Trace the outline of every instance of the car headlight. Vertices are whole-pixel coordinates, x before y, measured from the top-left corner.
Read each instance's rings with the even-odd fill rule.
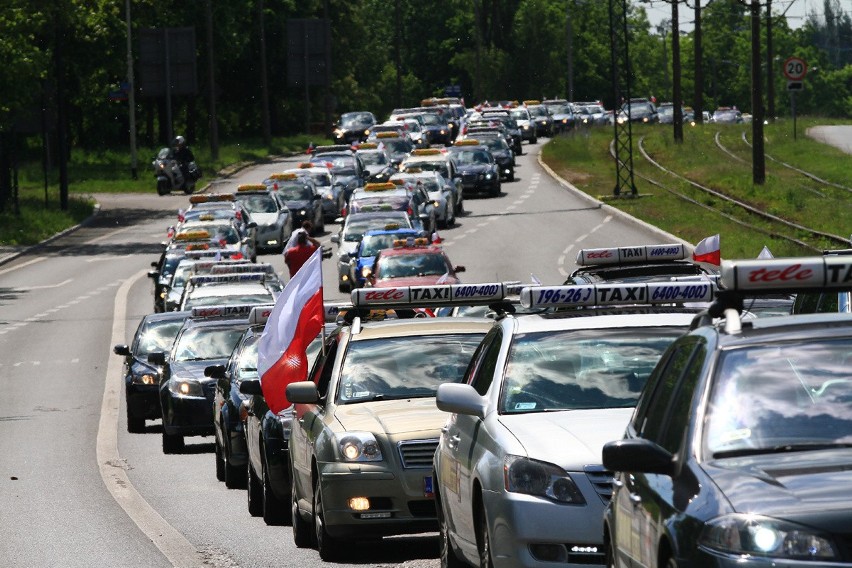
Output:
[[[440,202],[436,200],[432,202],[433,207],[438,208],[440,206]]]
[[[440,130],[440,134],[443,135],[446,133],[445,130],[441,129],[443,130]]]
[[[131,381],[134,384],[149,385],[153,385],[157,383],[157,378],[155,374],[148,372],[144,372],[146,373],[133,374]]]
[[[381,450],[373,434],[369,432],[352,432],[341,436],[338,440],[338,447],[342,460],[348,462],[375,462],[383,460]]]
[[[339,137],[342,137],[345,133],[345,131],[341,129],[338,129],[334,131],[334,134]]]
[[[369,277],[371,273],[371,269],[369,267],[365,266],[361,268],[361,276],[365,278]]]
[[[323,198],[327,200],[334,200],[334,198],[333,194],[329,193],[327,193],[323,195]]]
[[[489,173],[485,175],[485,179],[488,180],[490,180],[492,178],[492,174],[490,173]]]
[[[829,539],[810,528],[774,518],[747,514],[730,514],[709,521],[704,527],[698,539],[700,545],[720,552],[739,555],[743,554],[801,560],[839,560],[834,546]]]
[[[585,504],[586,502],[573,480],[564,470],[555,465],[519,456],[507,455],[504,460],[504,481],[506,491],[531,495],[542,497],[563,503],[578,504]]]
[[[204,394],[203,389],[200,383],[194,380],[184,379],[173,379],[175,378],[169,380],[168,388],[172,393],[180,396],[193,397],[199,397],[204,398]]]

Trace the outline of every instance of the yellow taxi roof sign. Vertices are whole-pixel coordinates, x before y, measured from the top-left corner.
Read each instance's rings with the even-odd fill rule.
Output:
[[[247,191],[263,191],[267,189],[267,186],[260,184],[240,184],[237,188],[238,192]]]
[[[374,143],[361,143],[358,147],[359,150],[377,149],[378,145]]]
[[[380,132],[376,134],[376,137],[382,139],[395,138],[399,138],[399,137],[398,133],[394,132]]]
[[[457,146],[469,146],[480,145],[480,144],[479,140],[475,139],[461,139],[463,140],[459,140],[455,141],[454,145]]]
[[[442,153],[440,149],[434,148],[424,148],[420,149],[416,149],[411,152],[411,155],[416,156],[428,156],[439,155]]]
[[[298,164],[298,168],[301,169],[307,169],[315,167],[317,167],[316,164],[309,162],[302,162]]]
[[[297,179],[298,176],[292,172],[285,172],[283,173],[274,173],[269,176],[269,179],[274,180],[290,180]]]
[[[205,230],[194,230],[180,233],[175,236],[175,240],[182,241],[197,240],[210,239],[210,233]]]
[[[539,100],[524,100],[523,103],[525,105],[537,105],[541,104],[541,101]]]
[[[391,189],[395,189],[396,187],[394,183],[385,182],[383,183],[367,183],[364,187],[364,191],[382,191]]]
[[[234,201],[234,196],[231,194],[196,194],[189,197],[190,204],[195,204],[211,202],[224,201]]]

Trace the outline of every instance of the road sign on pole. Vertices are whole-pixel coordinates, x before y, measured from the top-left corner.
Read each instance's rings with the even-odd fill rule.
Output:
[[[786,78],[790,81],[801,81],[805,78],[807,71],[807,65],[805,61],[798,57],[789,57],[784,63],[783,72]]]
[[[787,90],[790,91],[799,91],[803,90],[803,82],[801,81],[789,81],[788,79],[787,86]]]

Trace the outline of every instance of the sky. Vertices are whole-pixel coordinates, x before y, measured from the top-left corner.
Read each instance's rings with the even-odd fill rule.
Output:
[[[823,11],[824,0],[772,0],[773,14],[779,14],[785,11],[789,26],[794,29],[802,26],[808,14],[815,12],[821,15]],[[671,16],[671,4],[660,0],[653,0],[650,4],[643,3],[649,18],[652,28],[664,20],[669,20]],[[692,29],[693,10],[682,3],[679,6],[679,23],[682,31],[687,31]],[[852,0],[840,0],[840,8],[852,16]],[[701,0],[702,5],[706,5],[707,0]]]

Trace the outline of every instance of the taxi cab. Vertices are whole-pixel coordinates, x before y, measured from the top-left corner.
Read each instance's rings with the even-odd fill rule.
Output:
[[[224,274],[215,274],[191,276],[185,288],[178,307],[179,310],[186,310],[198,307],[229,304],[257,304],[274,303],[281,289],[280,280],[276,275],[271,275],[264,268],[249,272],[235,272]]]
[[[683,243],[665,243],[659,244],[583,249],[578,252],[576,262],[578,268],[574,270],[563,284],[588,284],[604,282],[637,282],[667,278],[677,278],[707,275],[712,274],[700,265],[690,261],[690,252]]]
[[[365,232],[357,248],[350,257],[350,268],[349,277],[347,281],[352,289],[364,287],[366,280],[378,252],[384,249],[393,247],[394,242],[410,238],[418,238],[422,233],[417,229],[401,227],[397,224],[388,224],[382,229],[370,230]]]
[[[247,317],[254,306],[229,305],[193,308],[168,352],[160,351],[149,353],[148,362],[162,368],[159,388],[162,417],[162,449],[165,454],[181,452],[184,448],[184,438],[188,436],[206,436],[214,433],[212,412],[216,382],[205,374],[206,367],[225,363],[248,323]]]
[[[243,205],[247,211],[251,222],[257,224],[253,233],[256,250],[261,251],[271,251],[281,253],[294,227],[293,220],[289,209],[280,199],[276,193],[270,190],[263,184],[239,184],[234,198]]]
[[[306,381],[287,385],[287,398],[295,404],[296,418],[289,445],[292,471],[293,533],[296,547],[316,546],[323,561],[341,559],[347,550],[347,541],[436,530],[436,523],[431,472],[433,455],[443,420],[433,401],[438,384],[460,381],[471,355],[491,324],[486,318],[416,318],[366,322],[358,317],[328,337],[324,353],[318,357]],[[405,287],[378,291],[367,289],[353,290],[352,301],[354,308],[402,310],[463,302],[494,302],[503,298],[502,284]]]
[[[612,497],[603,520],[607,565],[622,568],[639,566],[796,567],[849,565],[852,561],[852,509],[848,495],[852,482],[852,315],[839,313],[794,315],[746,320],[741,313],[749,298],[784,293],[842,292],[852,290],[852,264],[847,256],[722,261],[718,298],[668,350],[655,369],[622,436],[602,448],[603,466],[616,473]]]
[[[442,248],[431,244],[428,238],[410,238],[394,241],[393,247],[378,252],[372,265],[368,270],[363,270],[366,279],[365,286],[375,288],[391,288],[399,286],[410,286],[436,284],[460,284],[457,274],[466,271],[464,266],[453,266]]]
[[[546,312],[500,316],[475,353],[461,383],[438,387],[436,404],[448,417],[434,458],[434,474],[437,510],[440,525],[442,565],[508,566],[603,565],[605,557],[600,520],[611,492],[612,474],[601,465],[602,444],[622,434],[634,406],[659,357],[676,338],[686,332],[697,310],[681,306],[686,301],[711,300],[713,284],[706,282],[684,284],[665,281],[656,283],[524,287],[520,291],[520,304],[527,309],[547,308]]]
[[[309,162],[300,162],[296,168],[286,170],[281,173],[290,174],[294,174],[300,177],[309,177],[314,183],[318,192],[321,196],[320,203],[325,221],[331,221],[340,215],[342,209],[345,205],[345,196],[343,186],[334,184],[332,173],[329,168],[324,165],[316,164]]]

